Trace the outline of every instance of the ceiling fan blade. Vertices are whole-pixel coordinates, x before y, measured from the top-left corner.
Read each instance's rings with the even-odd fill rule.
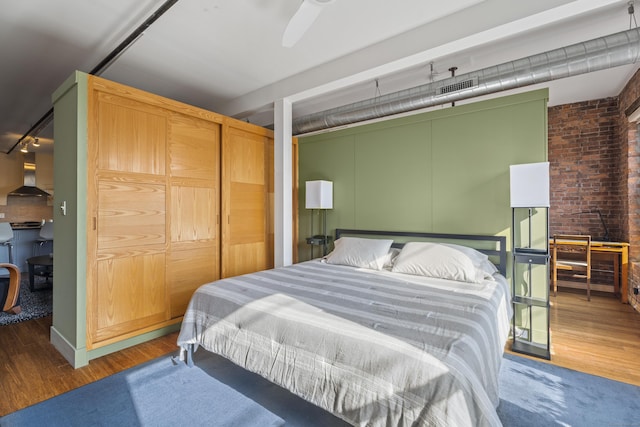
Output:
[[[282,41],[282,45],[285,47],[291,47],[296,44],[310,27],[319,15],[325,5],[333,1],[334,0],[304,0],[297,11],[289,22],[283,34]]]

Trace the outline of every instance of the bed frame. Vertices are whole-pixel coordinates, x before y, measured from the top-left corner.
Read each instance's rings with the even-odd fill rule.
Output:
[[[507,264],[506,236],[462,234],[430,233],[422,232],[383,231],[371,230],[343,229],[336,229],[336,240],[345,235],[356,236],[374,236],[382,238],[394,238],[393,247],[400,248],[408,241],[430,241],[448,243],[454,243],[470,247],[488,255],[490,260],[495,264],[501,274],[506,276]]]
[[[348,229],[336,229],[336,240],[342,236],[346,235],[355,236],[374,236],[382,238],[394,238],[393,247],[400,248],[408,241],[429,241],[447,243],[454,243],[473,248],[489,256],[489,258],[496,266],[501,274],[506,276],[507,265],[506,236],[459,234],[416,232],[388,231]],[[187,366],[193,366],[193,350],[194,346],[190,345],[184,355]]]

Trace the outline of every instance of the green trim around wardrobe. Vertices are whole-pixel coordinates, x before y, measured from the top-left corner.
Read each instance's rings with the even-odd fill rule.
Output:
[[[51,342],[75,368],[86,364],[86,286],[85,282],[86,272],[86,205],[87,183],[86,179],[87,151],[87,89],[88,75],[81,72],[75,72],[51,95],[54,108],[54,179],[55,185],[53,217],[55,225],[54,254],[55,259],[54,268],[55,285],[53,289],[53,324],[51,330]]]

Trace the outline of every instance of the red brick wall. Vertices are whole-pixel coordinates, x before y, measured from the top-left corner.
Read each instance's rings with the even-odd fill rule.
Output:
[[[620,167],[624,176],[620,182],[621,191],[625,194],[625,207],[627,215],[624,227],[626,238],[630,243],[629,272],[630,303],[638,310],[640,310],[640,296],[633,295],[632,289],[640,284],[640,144],[638,140],[637,123],[629,123],[627,115],[640,98],[640,70],[627,83],[619,95],[619,137],[624,148],[620,158]]]
[[[618,97],[550,107],[548,113],[548,156],[550,163],[551,206],[550,215],[550,233],[579,233],[590,234],[596,238],[603,237],[604,231],[597,213],[582,213],[600,210],[608,228],[611,240],[630,242],[629,263],[629,300],[636,310],[640,310],[640,296],[634,296],[632,290],[636,286],[640,286],[640,146],[636,124],[629,123],[626,111],[640,99],[640,70],[631,78]]]
[[[623,236],[623,224],[626,214],[623,205],[624,197],[620,190],[620,170],[619,163],[621,147],[618,135],[618,123],[619,111],[617,98],[603,99],[550,107],[548,113],[548,158],[550,162],[550,185],[551,189],[550,234],[590,234],[596,239],[603,239],[605,232],[598,213],[599,210],[608,229],[611,240],[621,240]]]

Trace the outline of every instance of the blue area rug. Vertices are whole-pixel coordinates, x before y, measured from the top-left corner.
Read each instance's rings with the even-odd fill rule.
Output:
[[[505,427],[574,426],[578,427],[627,426],[640,426],[640,387],[590,375],[521,357],[505,354],[500,375],[500,401],[498,413]]]
[[[183,425],[239,427],[260,426],[271,427],[282,426],[284,421],[266,409],[219,381],[212,378],[200,368],[190,368],[180,362],[174,363],[168,355],[74,390],[1,418],[0,423],[1,427],[24,426],[177,426]]]
[[[168,355],[0,418],[2,427],[43,425],[50,426],[170,426],[174,425],[248,427],[258,426],[325,427],[348,426],[344,422],[254,374],[245,371],[219,356],[200,350],[194,354],[195,368],[188,368],[182,362],[174,363]],[[506,354],[504,358],[500,379],[500,402],[498,413],[505,427],[552,426],[640,426],[640,388],[558,367],[549,364]]]

